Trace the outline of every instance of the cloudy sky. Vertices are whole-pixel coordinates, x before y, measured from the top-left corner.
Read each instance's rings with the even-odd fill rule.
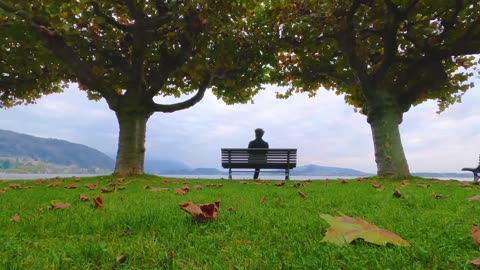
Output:
[[[298,165],[313,164],[357,169],[365,172],[376,173],[376,166],[370,128],[364,116],[354,112],[353,107],[345,104],[342,96],[337,96],[332,92],[320,91],[316,97],[310,98],[305,95],[297,95],[283,101],[275,98],[276,87],[268,87],[256,96],[254,104],[226,105],[209,93],[200,103],[189,109],[168,114],[158,112],[149,119],[147,130],[147,158],[179,160],[192,167],[207,167],[220,168],[220,147],[246,147],[254,135],[254,129],[260,127],[266,131],[264,139],[269,142],[271,148],[298,148]],[[453,105],[441,114],[437,114],[436,102],[426,102],[405,113],[401,129],[402,140],[411,172],[459,172],[462,167],[476,166],[480,152],[480,130],[476,129],[480,121],[480,87],[478,82],[476,87],[465,94],[461,103]],[[0,128],[40,137],[61,139],[90,146],[115,158],[117,148],[118,128],[116,117],[103,100],[99,102],[89,101],[84,92],[78,90],[77,85],[73,85],[63,93],[47,96],[38,101],[35,105],[21,106],[0,111]]]

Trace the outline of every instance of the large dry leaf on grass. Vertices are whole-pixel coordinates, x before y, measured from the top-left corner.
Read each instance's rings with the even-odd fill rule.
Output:
[[[184,203],[179,205],[181,209],[191,214],[194,220],[201,222],[214,219],[217,218],[219,210],[220,203],[221,201],[219,200],[214,203],[210,204],[195,204],[191,202]]]
[[[66,186],[64,186],[64,188],[69,189],[74,189],[78,188],[78,185],[74,183],[71,184]]]
[[[79,197],[80,200],[83,201],[89,201],[89,197],[85,196],[84,194],[80,194]]]
[[[62,182],[57,181],[57,182],[50,183],[48,186],[49,187],[56,187],[61,185],[62,184],[64,183]]]
[[[429,188],[430,186],[430,184],[420,183],[416,183],[417,188],[418,187],[425,188]]]
[[[325,242],[331,242],[340,245],[348,244],[357,239],[362,239],[373,244],[380,245],[385,245],[389,243],[400,246],[411,246],[408,242],[389,230],[379,228],[373,224],[369,224],[367,221],[350,217],[340,213],[342,216],[333,216],[326,214],[319,214],[330,226],[327,230],[326,234],[322,241]]]
[[[480,231],[477,224],[473,224],[471,231],[472,237],[475,243],[479,245],[480,245]]]
[[[475,195],[477,196],[474,196],[468,199],[468,201],[480,201],[480,195]]]
[[[97,184],[86,184],[85,187],[86,187],[90,190],[95,190],[99,187],[98,186]]]
[[[98,197],[93,199],[93,205],[91,205],[95,208],[102,209],[104,208],[103,201],[101,198],[102,197]]]
[[[396,189],[393,194],[393,197],[396,198],[404,198],[404,197],[400,192],[398,189]]]
[[[10,221],[15,222],[19,222],[21,218],[20,217],[18,214],[16,214],[10,218]]]
[[[53,203],[49,206],[50,211],[51,210],[62,209],[70,208],[72,206],[68,203],[57,202]]]
[[[471,260],[470,263],[478,268],[480,268],[480,258],[476,258],[478,259]]]
[[[176,188],[175,190],[176,194],[180,195],[184,195],[188,192],[183,189],[181,188]]]

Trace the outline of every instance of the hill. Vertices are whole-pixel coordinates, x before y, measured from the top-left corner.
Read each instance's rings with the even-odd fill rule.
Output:
[[[149,162],[148,168],[146,167],[145,171],[149,173],[169,175],[224,175],[228,174],[228,169],[204,168],[191,168],[187,165],[178,161],[168,160],[159,160],[155,163]],[[372,174],[367,173],[348,168],[330,167],[314,165],[307,165],[301,166],[291,170],[291,175],[308,176],[371,176]],[[267,175],[272,174],[265,170],[261,174]],[[251,170],[244,173],[251,173]]]
[[[315,176],[371,176],[372,174],[367,173],[352,169],[349,168],[333,167],[314,165],[306,165],[304,166],[300,166],[295,168],[291,171],[291,175]]]
[[[41,138],[5,130],[0,130],[0,169],[9,172],[38,173],[102,173],[111,172],[114,167],[115,161],[103,153],[99,151],[84,145],[72,143],[64,140]]]

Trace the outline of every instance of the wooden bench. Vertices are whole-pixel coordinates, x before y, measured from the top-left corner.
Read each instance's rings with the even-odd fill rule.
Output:
[[[233,169],[253,169],[257,168],[264,169],[285,169],[285,180],[289,180],[290,170],[296,167],[297,159],[297,149],[277,148],[271,148],[267,149],[261,148],[221,148],[222,163],[222,167],[229,169],[229,179],[232,179],[232,175]]]
[[[478,184],[478,181],[480,177],[479,178],[478,174],[480,171],[480,157],[479,159],[479,163],[477,167],[475,168],[462,168],[462,171],[471,171],[473,174],[474,178],[474,182]]]

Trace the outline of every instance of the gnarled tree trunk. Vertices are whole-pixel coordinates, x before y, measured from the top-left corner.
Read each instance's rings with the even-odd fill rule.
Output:
[[[151,114],[145,113],[137,113],[118,111],[116,113],[120,129],[117,156],[114,174],[120,176],[127,176],[144,174],[145,145],[146,127],[147,122]]]
[[[389,106],[385,106],[378,107],[368,114],[368,121],[371,127],[375,153],[375,159],[377,166],[377,176],[398,177],[406,177],[410,176],[410,172],[401,141],[399,126],[402,121],[402,112],[396,109],[395,105]]]

